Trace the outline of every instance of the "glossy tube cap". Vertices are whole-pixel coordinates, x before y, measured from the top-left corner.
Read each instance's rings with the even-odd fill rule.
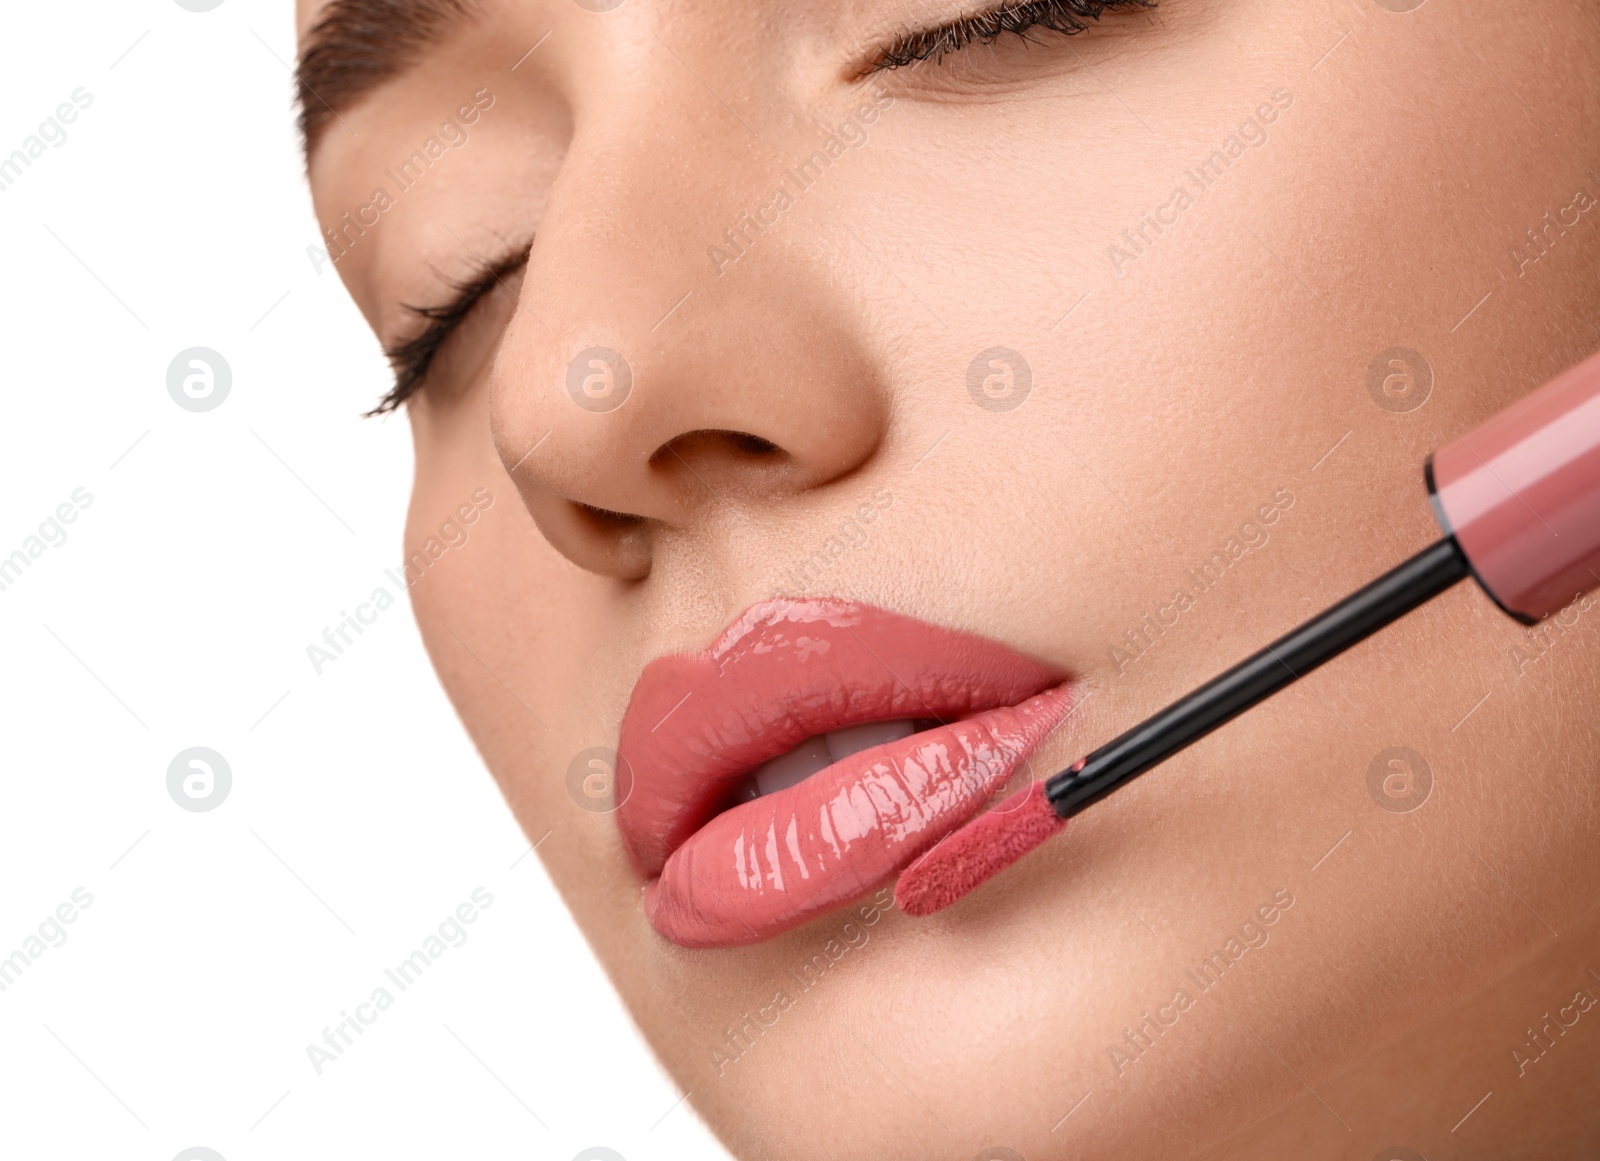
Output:
[[[1435,513],[1445,532],[1454,535],[1481,586],[1508,613],[1529,624],[1558,610],[1582,593],[1600,585],[1600,358],[1598,354],[1548,383],[1437,452],[1428,463],[1427,478]]]

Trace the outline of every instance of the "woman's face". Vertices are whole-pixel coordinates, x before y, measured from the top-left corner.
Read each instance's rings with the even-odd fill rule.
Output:
[[[927,32],[974,12],[955,0],[648,3],[592,0],[301,0],[314,201],[336,267],[383,344],[397,351],[437,322],[412,311],[478,295],[447,339],[402,353],[417,465],[405,545],[413,604],[436,669],[518,819],[653,1048],[730,1149],[754,1157],[1155,1156],[1206,1148],[1365,1158],[1398,1140],[1422,1150],[1537,1138],[1551,1108],[1590,1048],[1574,1033],[1530,1070],[1539,1021],[1600,992],[1593,889],[1596,647],[1585,607],[1529,632],[1462,585],[1082,815],[1066,833],[949,910],[919,921],[894,910],[887,886],[915,851],[978,809],[996,784],[1054,772],[1436,538],[1421,478],[1427,453],[1592,350],[1600,310],[1600,14],[1585,0],[1514,6],[1485,0],[1179,0],[1114,8],[1074,37],[1040,29],[914,63]],[[807,774],[841,754],[816,736],[889,719],[886,736],[969,719],[754,799],[744,774],[791,749]],[[632,778],[609,778],[619,740]],[[856,835],[817,833],[849,813]]]

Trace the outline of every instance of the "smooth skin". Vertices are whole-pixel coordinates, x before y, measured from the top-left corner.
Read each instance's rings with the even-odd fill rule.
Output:
[[[919,67],[863,76],[860,67],[899,33],[973,12],[952,0],[630,1],[601,14],[568,0],[481,0],[481,13],[330,125],[310,156],[316,213],[332,229],[463,101],[487,87],[494,105],[337,263],[351,294],[386,345],[415,333],[403,304],[438,303],[483,258],[537,234],[527,271],[484,300],[408,407],[417,457],[405,552],[417,553],[480,487],[495,497],[466,546],[432,563],[410,596],[440,680],[552,877],[656,1054],[738,1157],[958,1159],[1001,1145],[1027,1157],[1369,1158],[1400,1145],[1432,1158],[1567,1158],[1600,1151],[1600,1009],[1578,1012],[1577,993],[1600,999],[1595,772],[1600,631],[1587,605],[1530,634],[1465,584],[1139,780],[995,882],[928,921],[852,908],[750,948],[685,952],[650,929],[612,817],[578,807],[567,767],[586,747],[611,747],[639,669],[662,652],[702,647],[750,602],[779,594],[844,596],[995,638],[1075,673],[1087,700],[1038,755],[1047,775],[1427,544],[1437,535],[1420,479],[1429,452],[1600,345],[1600,13],[1589,0],[1430,0],[1408,13],[1397,0],[1169,0],[1072,38],[1006,39]],[[836,125],[890,95],[868,133],[730,263],[708,255]],[[625,353],[632,394],[609,413],[578,407],[566,390],[568,362],[591,345]],[[1423,354],[1435,380],[1422,407],[1391,412],[1368,389],[1374,356],[1399,345]],[[1368,787],[1374,757],[1399,745],[1423,755],[1434,782],[1420,809],[1391,812]],[[996,346],[1023,354],[1032,392],[1011,411],[981,407],[967,386],[973,357]],[[1173,209],[1174,190],[1277,94],[1277,116],[1193,205]],[[1238,960],[1203,994],[1185,974],[1256,919]],[[1143,1046],[1124,1035],[1186,988],[1193,1003]],[[741,1047],[724,1033],[782,993],[792,1002]],[[1130,261],[1110,251],[1160,207],[1167,222]],[[860,534],[839,529],[881,488],[893,502]],[[1220,550],[1231,559],[1203,593],[1188,572]],[[808,991],[793,974],[819,954],[829,968]],[[1283,890],[1295,901],[1263,927],[1257,911]],[[300,0],[302,33],[322,6]]]

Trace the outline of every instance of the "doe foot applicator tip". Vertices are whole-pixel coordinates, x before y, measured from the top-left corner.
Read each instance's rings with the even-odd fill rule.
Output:
[[[1058,833],[1066,826],[1047,800],[1043,781],[1036,781],[944,839],[903,872],[894,888],[897,908],[913,916],[924,917],[948,907]]]

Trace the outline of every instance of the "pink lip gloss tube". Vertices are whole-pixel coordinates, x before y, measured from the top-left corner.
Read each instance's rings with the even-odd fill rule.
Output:
[[[1581,363],[1436,452],[1427,465],[1426,478],[1435,514],[1444,532],[1455,537],[1482,588],[1508,614],[1530,624],[1569,604],[1577,595],[1600,585],[1600,354]]]

